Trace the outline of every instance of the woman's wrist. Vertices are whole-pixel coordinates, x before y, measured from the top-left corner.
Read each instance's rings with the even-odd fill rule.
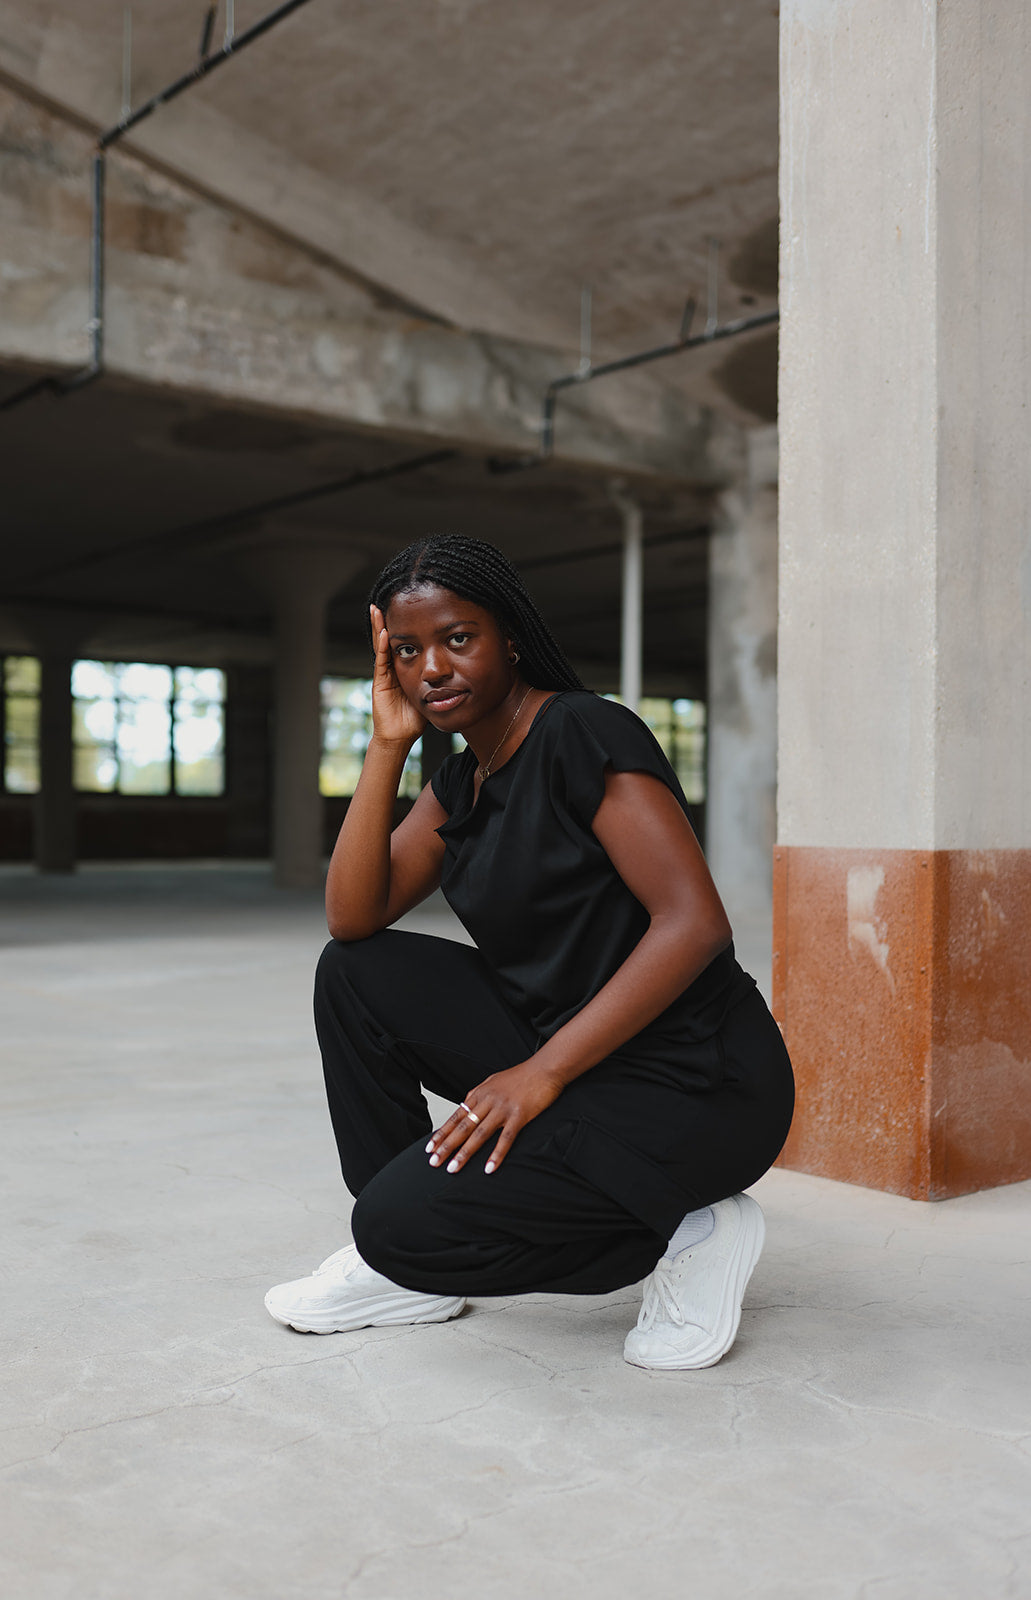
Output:
[[[402,766],[421,734],[416,733],[398,738],[390,738],[374,730],[368,745],[366,759],[372,752],[379,752],[385,757],[400,761]]]
[[[544,1079],[560,1092],[585,1071],[589,1069],[585,1066],[575,1066],[570,1063],[551,1059],[548,1054],[549,1044],[545,1044],[531,1059],[531,1063]]]

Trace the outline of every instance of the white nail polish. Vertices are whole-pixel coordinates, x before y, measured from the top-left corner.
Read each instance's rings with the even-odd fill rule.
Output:
[[[488,1161],[485,1166],[485,1172],[488,1174],[492,1173],[495,1169],[495,1161]]]
[[[454,1159],[447,1165],[446,1172],[453,1173],[460,1169],[457,1159]]]
[[[440,1159],[439,1155],[434,1154],[430,1158],[429,1164],[435,1167],[439,1165]]]
[[[428,1154],[432,1153],[434,1148],[434,1141],[431,1139],[427,1144],[424,1151]]]

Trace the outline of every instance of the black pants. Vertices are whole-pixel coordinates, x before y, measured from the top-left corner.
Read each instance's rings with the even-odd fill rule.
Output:
[[[315,1013],[333,1126],[346,1184],[356,1197],[351,1226],[360,1254],[370,1265],[403,1287],[434,1293],[495,1295],[537,1291],[598,1294],[636,1282],[651,1271],[682,1215],[752,1184],[774,1160],[786,1136],[794,1097],[790,1067],[779,1032],[754,987],[731,1010],[717,1045],[706,1040],[706,1050],[719,1056],[718,1081],[657,1069],[613,1056],[574,1081],[553,1105],[522,1129],[504,1162],[492,1175],[484,1173],[489,1144],[456,1173],[430,1167],[425,1147],[432,1126],[422,1087],[457,1103],[489,1074],[528,1058],[539,1042],[522,1019],[506,1004],[478,951],[450,940],[391,930],[358,942],[327,945],[316,976]]]

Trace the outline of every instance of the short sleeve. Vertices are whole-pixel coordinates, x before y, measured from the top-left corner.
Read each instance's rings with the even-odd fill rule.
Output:
[[[579,696],[565,701],[565,716],[554,725],[553,779],[562,788],[566,806],[583,826],[590,827],[604,795],[606,770],[645,772],[658,778],[670,789],[687,816],[690,811],[676,773],[651,730],[635,713],[615,702],[596,696]]]
[[[430,784],[435,797],[449,815],[453,815],[458,805],[463,779],[463,763],[465,752],[458,752],[445,758],[441,765],[431,777]]]

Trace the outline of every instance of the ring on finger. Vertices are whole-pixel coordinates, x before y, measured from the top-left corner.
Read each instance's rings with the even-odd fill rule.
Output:
[[[474,1124],[478,1124],[480,1119],[474,1111],[463,1101],[459,1103],[462,1110],[463,1109]]]

